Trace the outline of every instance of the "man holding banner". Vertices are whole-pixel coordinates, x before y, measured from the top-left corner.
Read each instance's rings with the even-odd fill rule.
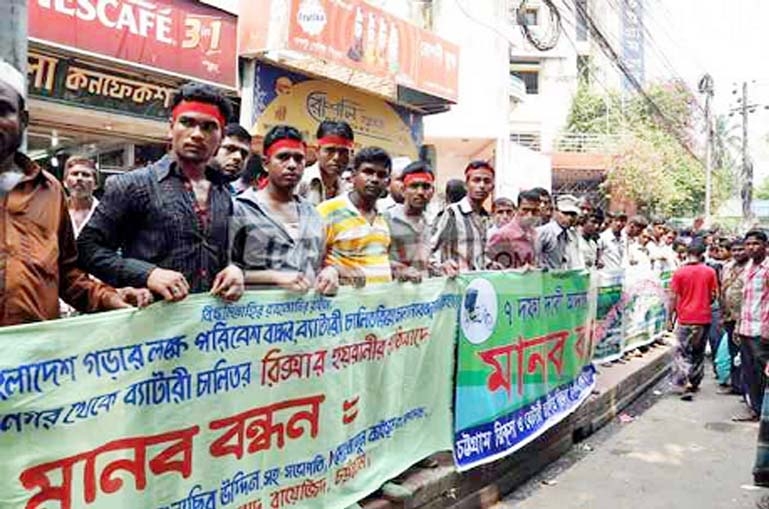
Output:
[[[403,281],[419,282],[431,276],[429,253],[430,230],[425,212],[434,192],[434,174],[427,162],[417,161],[406,166],[402,172],[404,203],[396,204],[386,211],[384,215],[390,229],[391,239],[389,254],[394,278]]]
[[[328,266],[321,272],[322,258],[324,254],[324,222],[311,203],[295,195],[294,191],[304,169],[306,147],[299,131],[289,126],[277,125],[265,135],[263,151],[268,177],[268,184],[263,190],[249,188],[236,198],[231,233],[233,238],[232,261],[244,269],[246,285],[251,289],[278,287],[293,292],[303,293],[312,288],[323,294],[335,294],[338,288],[338,274],[334,266]]]
[[[461,272],[467,272],[485,270],[489,263],[486,253],[487,229],[489,225],[489,214],[482,205],[493,191],[495,174],[493,167],[487,161],[477,160],[469,163],[465,170],[465,178],[468,194],[458,202],[448,206],[435,225],[431,241],[432,260],[434,265],[441,266],[447,275],[454,276]]]
[[[326,250],[323,267],[334,266],[339,271],[341,284],[352,284],[357,287],[375,283],[386,283],[392,280],[389,257],[390,231],[382,215],[377,211],[376,203],[389,184],[392,163],[389,154],[383,149],[376,147],[366,147],[356,154],[354,161],[353,190],[349,193],[321,203],[317,209],[326,222]]]
[[[232,208],[230,193],[219,171],[208,165],[220,144],[224,127],[232,112],[229,102],[220,92],[208,85],[191,83],[181,87],[174,99],[170,124],[171,152],[158,161],[144,168],[119,175],[107,180],[105,195],[78,239],[79,265],[102,280],[115,285],[147,288],[167,301],[179,301],[191,293],[210,292],[227,300],[238,300],[243,292],[243,275],[239,267],[229,264],[228,231]]]
[[[146,305],[149,299],[145,294],[126,288],[122,296],[111,287],[91,279],[76,266],[77,254],[73,225],[69,216],[65,194],[56,178],[43,170],[19,150],[28,121],[23,75],[9,64],[0,60],[0,199],[4,202],[0,212],[0,224],[2,228],[0,251],[0,324],[4,326],[59,318],[59,297],[80,311],[106,310],[130,307],[125,299],[142,300],[139,304]]]

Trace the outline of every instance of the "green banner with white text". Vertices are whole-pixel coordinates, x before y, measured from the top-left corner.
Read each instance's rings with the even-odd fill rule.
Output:
[[[175,304],[160,303],[143,310],[128,310],[0,329],[0,506],[4,509],[174,509],[345,508],[429,454],[451,448],[452,357],[460,298],[455,283],[440,279],[413,284],[372,286],[363,292],[345,289],[332,299],[310,295],[298,297],[281,292],[247,292],[239,303],[226,305],[207,296],[194,296]]]

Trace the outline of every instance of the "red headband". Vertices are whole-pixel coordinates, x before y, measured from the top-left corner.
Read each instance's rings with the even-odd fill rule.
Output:
[[[293,139],[288,138],[284,138],[277,141],[268,147],[265,153],[266,157],[269,158],[273,155],[279,150],[286,148],[296,150],[306,151],[306,146],[304,142]]]
[[[185,113],[192,112],[204,114],[214,117],[222,129],[226,122],[224,116],[220,110],[216,105],[197,101],[182,100],[172,111],[172,118],[175,122],[179,116]]]
[[[318,139],[318,145],[321,146],[334,145],[349,148],[353,148],[353,141],[343,137],[336,135],[328,135]]]
[[[425,172],[419,172],[406,175],[403,180],[406,187],[415,182],[426,183],[433,183],[434,179],[433,175],[429,173]]]
[[[471,171],[480,170],[480,169],[484,169],[494,174],[495,172],[494,168],[490,165],[485,163],[483,165],[477,164],[472,164],[472,163],[466,167],[465,171],[465,175]]]

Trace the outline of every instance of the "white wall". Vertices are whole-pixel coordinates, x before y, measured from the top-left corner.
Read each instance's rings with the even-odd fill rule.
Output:
[[[510,116],[510,129],[515,132],[540,132],[542,151],[551,152],[555,138],[565,125],[574,95],[577,89],[576,60],[576,54],[566,58],[551,58],[542,61],[540,73],[539,88],[539,95],[527,95],[523,102],[517,106]]]
[[[213,6],[230,13],[237,15],[239,11],[239,0],[200,0],[201,3],[207,4]]]
[[[509,100],[507,80],[507,57],[508,41],[484,25],[467,17],[459,8],[456,0],[437,0],[434,4],[434,14],[433,29],[438,35],[459,45],[460,49],[459,72],[459,100],[447,113],[425,117],[425,137],[459,138],[466,137],[495,139],[507,135],[507,115]],[[481,2],[458,0],[472,16],[483,23],[493,24],[498,20],[503,2],[488,0]]]
[[[515,144],[510,144],[507,157],[513,170],[503,174],[498,178],[496,184],[495,195],[516,200],[519,192],[536,187],[541,187],[550,190],[552,181],[552,169],[550,157]]]

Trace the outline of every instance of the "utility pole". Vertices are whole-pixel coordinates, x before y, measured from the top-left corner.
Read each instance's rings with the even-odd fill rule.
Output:
[[[26,75],[27,63],[28,32],[27,31],[28,21],[27,0],[2,0],[0,3],[0,58],[9,63]]]
[[[742,215],[746,226],[750,226],[753,218],[752,211],[753,177],[753,170],[748,151],[748,86],[747,82],[743,82],[742,87],[742,99],[741,103],[742,125],[742,188],[741,192],[742,200]]]
[[[698,86],[700,93],[705,94],[705,112],[706,134],[706,143],[705,164],[706,178],[705,201],[705,210],[704,212],[706,224],[710,226],[711,216],[712,192],[712,143],[713,133],[711,115],[711,101],[714,94],[714,82],[711,75],[705,74],[700,80]]]
[[[27,75],[28,31],[28,19],[27,0],[0,0],[0,60],[4,60],[20,71],[23,76]],[[26,150],[26,132],[23,137],[21,150]]]

